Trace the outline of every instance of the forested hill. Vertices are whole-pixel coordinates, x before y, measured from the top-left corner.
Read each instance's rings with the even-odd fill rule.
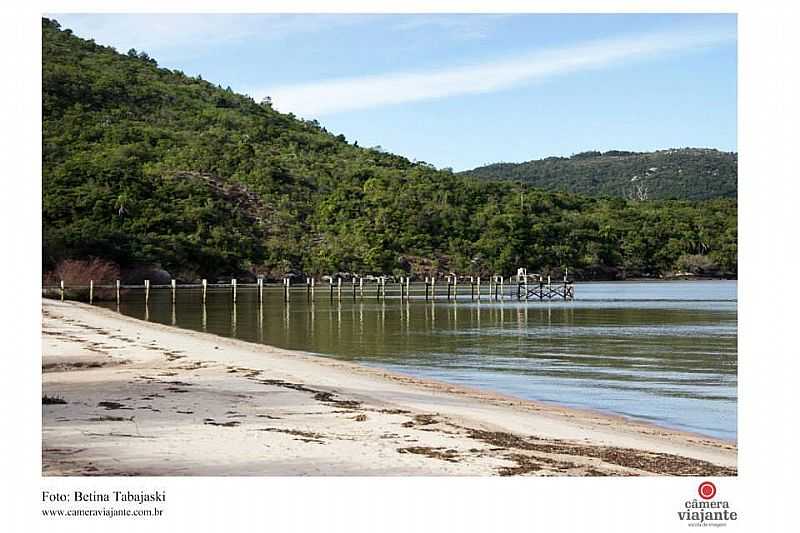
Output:
[[[570,157],[553,157],[521,163],[496,163],[464,172],[465,175],[488,180],[508,180],[521,181],[546,190],[571,192],[596,196],[613,196],[629,198],[667,199],[671,198],[697,200],[713,198],[737,198],[737,154],[710,149],[684,148],[646,152],[609,151],[603,153],[595,151],[579,153]]]
[[[360,147],[317,124],[274,111],[269,102],[258,102],[182,72],[160,68],[146,53],[132,50],[124,54],[73,35],[51,20],[43,19],[43,267],[47,272],[66,259],[98,258],[116,263],[124,270],[159,265],[181,280],[262,274],[275,277],[291,272],[319,274],[346,271],[366,273],[441,272],[451,269],[466,273],[509,273],[522,265],[534,270],[568,268],[586,277],[657,275],[681,270],[729,274],[736,272],[736,203],[730,199],[701,202],[637,202],[540,191],[521,184],[478,181],[378,150]]]

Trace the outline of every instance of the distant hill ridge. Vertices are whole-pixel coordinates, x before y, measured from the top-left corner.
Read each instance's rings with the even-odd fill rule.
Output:
[[[735,275],[737,268],[737,206],[733,197],[699,201],[668,200],[638,201],[547,191],[525,184],[472,178],[376,149],[365,148],[332,133],[316,122],[277,112],[268,99],[261,102],[177,70],[163,69],[146,52],[131,50],[126,53],[78,37],[51,19],[42,19],[42,256],[45,273],[68,260],[102,259],[135,272],[154,266],[181,280],[234,277],[245,280],[261,274],[276,280],[288,273],[321,275],[341,272],[440,275],[453,271],[467,274],[511,274],[521,265],[535,272],[564,273],[588,279],[670,275],[686,271],[703,275]],[[580,154],[568,159],[551,159],[551,165],[571,165],[577,168],[604,168],[594,159],[623,161],[630,156]],[[631,173],[666,165],[649,161],[631,166]],[[720,164],[709,164],[708,170],[727,173]]]
[[[646,152],[638,152],[614,150],[605,152],[593,151],[579,153],[569,157],[552,157],[520,163],[496,163],[476,168],[461,174],[485,180],[501,180],[520,181],[545,190],[571,192],[595,196],[625,197],[635,199],[682,199],[699,200],[715,198],[737,198],[738,154],[705,148],[681,148]]]

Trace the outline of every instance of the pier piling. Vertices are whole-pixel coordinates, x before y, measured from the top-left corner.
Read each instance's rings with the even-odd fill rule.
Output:
[[[565,273],[562,280],[560,276],[554,278],[550,275],[519,275],[510,277],[509,292],[505,294],[505,276],[493,274],[489,276],[487,293],[483,295],[481,275],[463,276],[464,283],[470,282],[470,296],[473,301],[481,301],[485,297],[490,301],[501,301],[507,298],[514,299],[514,290],[517,290],[517,300],[552,300],[556,299],[571,300],[575,298],[575,286]],[[408,303],[412,298],[411,275],[391,277],[390,291],[395,291],[392,287],[396,284],[399,300]],[[448,301],[458,302],[459,275],[450,272],[446,277],[447,288],[446,297]],[[372,276],[367,280],[375,281],[375,296],[377,300],[386,300],[388,275]],[[426,301],[436,301],[436,276],[426,276],[418,281],[424,284],[424,297]],[[342,301],[343,278],[338,276],[334,280],[332,276],[328,278],[330,299]],[[359,298],[364,299],[364,278],[353,275],[350,279],[351,296],[354,302]],[[156,288],[169,288],[171,305],[176,305],[179,286],[176,279],[170,279],[169,285],[157,284]],[[114,289],[117,307],[121,304],[121,292],[123,285],[118,278],[113,284],[101,284],[96,286],[102,289]],[[314,277],[305,277],[307,301],[314,302],[316,281]],[[264,276],[256,277],[257,300],[260,305],[264,303]],[[74,286],[78,289],[88,289],[88,302],[93,305],[96,285],[93,280],[89,280],[88,285]],[[45,291],[59,290],[61,301],[66,299],[66,282],[60,279],[58,286],[45,287]],[[290,302],[291,277],[283,277],[284,302]],[[229,286],[231,290],[233,304],[238,302],[238,280],[231,277]],[[143,281],[145,305],[149,304],[152,285],[150,278]],[[206,305],[208,296],[208,279],[201,279],[202,304]],[[214,287],[226,288],[226,283],[214,283]],[[197,288],[195,284],[186,284],[184,288]],[[422,298],[421,290],[418,294]]]

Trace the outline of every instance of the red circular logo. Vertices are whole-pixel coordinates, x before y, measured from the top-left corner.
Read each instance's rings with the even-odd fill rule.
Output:
[[[716,487],[712,482],[708,481],[704,481],[699,485],[698,489],[698,493],[700,497],[706,500],[712,499],[716,494]]]

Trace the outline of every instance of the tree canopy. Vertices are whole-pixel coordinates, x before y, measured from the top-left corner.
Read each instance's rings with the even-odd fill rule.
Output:
[[[635,201],[540,190],[526,183],[487,181],[434,168],[378,149],[363,148],[316,123],[275,111],[268,99],[260,102],[179,71],[161,68],[145,52],[133,50],[123,54],[62,30],[56,21],[43,18],[43,258],[45,271],[64,259],[105,258],[125,268],[157,264],[183,279],[209,278],[241,272],[280,273],[293,270],[316,274],[338,271],[401,273],[451,269],[475,273],[512,273],[519,265],[534,270],[567,267],[586,278],[613,275],[660,275],[690,264],[729,274],[736,274],[736,199]]]
[[[553,157],[521,163],[497,163],[466,171],[464,175],[487,180],[502,180],[521,181],[543,189],[578,193],[596,196],[616,196],[629,198],[701,200],[715,198],[737,198],[737,154],[710,149],[692,148],[681,148],[642,153],[614,150],[605,152],[593,151],[579,153],[569,157]]]

